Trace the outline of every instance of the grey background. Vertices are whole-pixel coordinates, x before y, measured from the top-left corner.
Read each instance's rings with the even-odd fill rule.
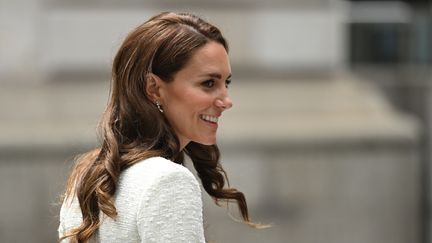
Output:
[[[222,162],[232,185],[246,194],[252,218],[256,222],[271,223],[274,227],[264,230],[255,230],[231,219],[225,209],[215,206],[207,195],[203,195],[207,239],[214,242],[375,243],[429,242],[429,173],[431,94],[430,60],[417,58],[430,50],[430,8],[415,8],[399,1],[385,2],[353,3],[341,0],[265,1],[133,1],[98,1],[2,0],[0,6],[0,242],[55,242],[57,235],[59,200],[74,157],[97,144],[95,129],[108,98],[111,60],[127,32],[153,15],[166,10],[194,12],[219,26],[229,41],[233,78],[231,90],[234,106],[220,121],[219,143],[222,151]],[[415,31],[406,33],[408,54],[401,62],[386,64],[350,62],[350,26],[354,23],[400,23],[412,26]],[[238,217],[234,204],[231,208],[234,217]]]

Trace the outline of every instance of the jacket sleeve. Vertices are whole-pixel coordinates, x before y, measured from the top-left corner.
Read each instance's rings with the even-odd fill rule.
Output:
[[[200,187],[196,179],[188,169],[182,167],[182,170],[177,170],[164,175],[148,190],[142,196],[137,216],[137,222],[138,232],[141,238],[141,242],[161,243],[182,242],[193,243],[197,242],[201,243],[205,243],[204,235],[202,213],[202,200]]]

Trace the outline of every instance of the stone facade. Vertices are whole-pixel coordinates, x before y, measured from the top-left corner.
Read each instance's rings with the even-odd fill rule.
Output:
[[[345,23],[347,16],[345,1],[333,0],[286,1],[274,0],[263,6],[259,0],[247,5],[246,1],[231,5],[227,0],[216,6],[210,2],[189,1],[189,7],[165,1],[153,1],[151,6],[131,1],[119,8],[113,0],[99,10],[100,1],[91,1],[89,7],[82,2],[30,0],[25,3],[25,18],[10,14],[24,9],[23,1],[8,1],[0,3],[0,18],[6,27],[0,30],[0,86],[0,111],[0,192],[2,196],[0,207],[0,242],[56,242],[60,195],[74,156],[96,145],[95,127],[108,97],[109,66],[118,44],[127,31],[151,15],[164,9],[174,9],[199,13],[222,28],[230,41],[234,81],[230,90],[235,106],[221,118],[220,141],[224,164],[233,185],[246,193],[254,221],[274,224],[270,230],[254,230],[232,220],[205,195],[206,238],[216,242],[257,242],[388,243],[419,242],[421,229],[420,220],[421,170],[418,139],[421,129],[417,120],[394,109],[377,87],[340,70],[346,70]]]

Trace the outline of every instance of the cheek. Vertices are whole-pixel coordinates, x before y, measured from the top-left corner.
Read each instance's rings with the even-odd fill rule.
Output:
[[[186,92],[183,94],[181,102],[184,106],[184,108],[189,110],[192,112],[199,112],[210,107],[212,103],[212,99],[210,95],[205,93],[205,92],[200,91],[202,92]]]
[[[190,88],[175,89],[169,90],[171,91],[167,97],[169,97],[166,104],[166,114],[170,121],[177,124],[174,124],[182,127],[186,124],[191,124],[191,119],[196,119],[199,115],[207,112],[212,106],[213,98],[211,94],[204,91],[197,87],[188,87]]]

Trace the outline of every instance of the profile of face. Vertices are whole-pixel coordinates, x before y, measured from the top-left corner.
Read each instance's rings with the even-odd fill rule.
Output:
[[[223,45],[213,41],[211,41],[206,44],[195,51],[184,67],[175,74],[171,82],[164,82],[157,75],[154,79],[154,88],[149,89],[153,96],[162,106],[163,112],[179,139],[181,148],[183,148],[191,141],[206,145],[211,145],[216,143],[216,133],[218,126],[218,121],[223,111],[232,107],[232,101],[228,94],[228,86],[230,82],[231,70],[228,55]]]

